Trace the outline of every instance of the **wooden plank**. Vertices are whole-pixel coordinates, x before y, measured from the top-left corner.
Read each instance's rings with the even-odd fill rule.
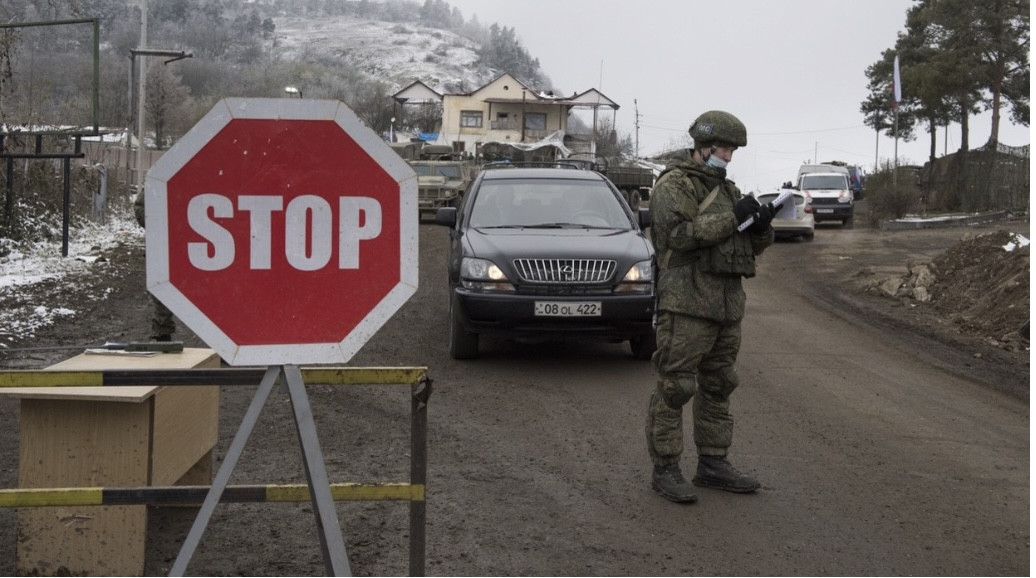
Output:
[[[212,350],[205,348],[185,348],[181,353],[165,353],[148,357],[113,355],[81,355],[62,361],[42,371],[70,371],[81,372],[120,369],[178,369],[198,367],[219,367],[219,358]],[[75,399],[86,400],[140,402],[155,394],[157,387],[141,384],[141,386],[99,387],[8,387],[0,388],[0,396],[45,399]]]

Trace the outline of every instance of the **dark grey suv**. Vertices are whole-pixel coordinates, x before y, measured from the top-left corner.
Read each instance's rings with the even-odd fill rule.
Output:
[[[653,250],[643,231],[650,219],[646,208],[633,213],[618,190],[598,172],[576,168],[486,168],[477,176],[459,208],[440,208],[435,223],[449,227],[450,355],[457,359],[477,357],[480,334],[529,339],[579,338],[629,342],[635,358],[648,360],[656,348],[652,323],[654,299],[652,260]]]

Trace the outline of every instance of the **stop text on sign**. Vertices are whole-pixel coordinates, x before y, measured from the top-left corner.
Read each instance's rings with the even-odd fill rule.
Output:
[[[236,210],[232,199],[216,193],[204,193],[191,198],[187,210],[188,225],[206,241],[188,243],[187,252],[189,261],[197,270],[218,271],[231,267],[238,253],[233,234],[216,219],[238,219],[241,213],[247,213],[249,234],[248,249],[249,269],[256,270],[270,269],[275,245],[272,233],[274,219],[283,219],[285,235],[281,247],[289,266],[301,271],[317,271],[330,264],[336,243],[338,248],[337,269],[359,269],[360,242],[376,238],[382,231],[382,213],[380,203],[372,197],[338,196],[338,228],[334,230],[334,208],[325,198],[315,195],[299,195],[284,204],[284,197],[273,195],[238,195]]]

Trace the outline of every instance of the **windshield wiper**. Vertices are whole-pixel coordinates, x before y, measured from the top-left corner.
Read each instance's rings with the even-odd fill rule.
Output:
[[[607,226],[593,225],[577,223],[563,222],[558,222],[556,223],[545,223],[533,225],[526,225],[530,228],[568,228],[591,229],[618,229],[621,227]]]

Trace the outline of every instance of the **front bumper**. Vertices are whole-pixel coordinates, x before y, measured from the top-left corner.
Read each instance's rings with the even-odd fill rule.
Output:
[[[853,217],[853,205],[841,203],[835,204],[818,204],[814,202],[812,209],[814,218],[814,222],[828,221],[835,220],[842,221]]]
[[[652,323],[654,298],[650,295],[596,295],[562,296],[478,293],[461,288],[454,288],[454,305],[465,330],[474,333],[510,337],[539,337],[565,335],[618,341],[653,333]],[[601,302],[601,315],[592,317],[554,317],[534,315],[534,304],[538,301],[561,302]]]

